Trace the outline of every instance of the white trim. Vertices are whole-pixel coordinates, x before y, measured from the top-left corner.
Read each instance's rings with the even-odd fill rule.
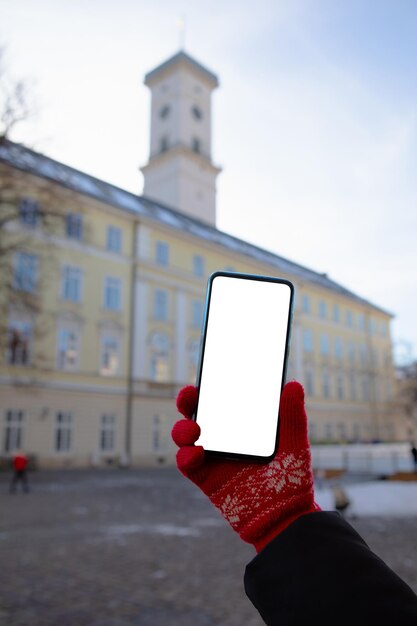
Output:
[[[141,280],[137,280],[134,289],[134,313],[133,336],[131,339],[133,346],[133,377],[136,379],[144,379],[146,376],[147,354],[147,348],[146,343],[148,332],[148,313],[149,285],[145,282]]]
[[[74,250],[88,255],[107,260],[116,261],[125,265],[133,263],[130,255],[108,251],[105,247],[101,248],[97,248],[82,241],[44,232],[40,229],[30,229],[30,234],[32,238],[38,241],[45,242],[51,245],[56,246],[60,249]],[[8,232],[18,232],[23,230],[27,237],[27,228],[23,229],[23,225],[17,223],[15,224],[11,223],[7,225]],[[116,215],[120,218],[120,213]],[[123,229],[121,229],[123,234]]]
[[[113,393],[123,395],[125,395],[127,390],[127,383],[123,386],[96,385],[87,384],[62,381],[54,381],[36,380],[30,377],[0,376],[0,383],[6,385],[14,385],[19,384],[39,388],[63,390],[70,390],[83,392],[102,393]]]
[[[185,292],[196,295],[201,298],[204,297],[206,290],[206,280],[200,278],[201,286],[196,287],[186,283],[196,282],[196,277],[183,273],[178,272],[178,277],[181,281],[180,285],[178,279],[167,277],[165,272],[161,273],[161,266],[157,266],[154,264],[147,263],[148,268],[144,268],[143,263],[138,268],[138,277],[142,282],[157,283],[162,286],[177,289],[179,288]]]
[[[186,351],[187,321],[187,299],[186,294],[181,290],[176,291],[176,317],[175,340],[176,347],[175,354],[175,372],[174,379],[176,383],[181,383],[187,380],[187,364]]]

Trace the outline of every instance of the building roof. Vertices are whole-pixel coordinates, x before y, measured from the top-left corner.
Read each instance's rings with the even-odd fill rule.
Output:
[[[246,256],[259,262],[270,265],[279,274],[288,275],[347,297],[390,316],[390,313],[355,294],[329,278],[327,274],[319,273],[299,264],[233,236],[186,214],[145,197],[136,195],[36,152],[22,145],[3,139],[0,143],[0,161],[20,170],[57,183],[66,188],[113,206],[137,216],[154,220],[177,231],[186,232],[200,239],[220,246],[226,249]]]
[[[219,83],[217,76],[193,58],[183,51],[180,51],[149,72],[145,76],[145,84],[147,84],[159,75],[166,70],[170,69],[181,63],[185,63],[195,70],[196,70],[201,74],[212,84],[213,88],[218,87]]]

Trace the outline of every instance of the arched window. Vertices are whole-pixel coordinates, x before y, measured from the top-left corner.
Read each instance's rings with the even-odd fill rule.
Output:
[[[163,333],[157,332],[152,335],[150,341],[151,354],[150,357],[150,374],[151,380],[158,382],[167,382],[169,379],[169,339],[167,335]]]

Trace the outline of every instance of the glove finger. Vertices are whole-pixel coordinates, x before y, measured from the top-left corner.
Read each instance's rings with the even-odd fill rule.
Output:
[[[309,447],[307,419],[304,402],[304,390],[301,384],[296,381],[291,381],[285,385],[281,396],[280,413],[279,448],[278,453],[291,452],[303,448]]]
[[[179,449],[176,456],[178,469],[184,474],[186,475],[190,472],[198,468],[203,464],[204,460],[204,450],[202,446],[186,446]]]
[[[191,419],[195,411],[197,406],[198,396],[198,391],[196,387],[190,385],[181,389],[178,394],[176,403],[178,411],[188,419]]]
[[[193,445],[196,442],[200,435],[200,429],[199,425],[195,422],[191,420],[183,419],[179,419],[175,424],[172,430],[172,438],[175,443],[178,447],[189,446]]]

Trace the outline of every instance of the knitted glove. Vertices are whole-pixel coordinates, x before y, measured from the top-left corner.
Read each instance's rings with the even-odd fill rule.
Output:
[[[172,438],[179,447],[177,454],[177,463],[179,470],[205,493],[243,540],[254,545],[258,552],[273,538],[300,516],[321,509],[314,503],[313,479],[310,450],[307,432],[307,418],[304,406],[304,392],[302,386],[294,381],[285,385],[281,398],[279,447],[274,459],[267,464],[205,457],[203,446],[194,445],[200,435],[200,426],[191,419],[197,405],[198,391],[194,386],[187,386],[180,391],[177,398],[177,408],[187,419],[181,419],[173,427]]]

